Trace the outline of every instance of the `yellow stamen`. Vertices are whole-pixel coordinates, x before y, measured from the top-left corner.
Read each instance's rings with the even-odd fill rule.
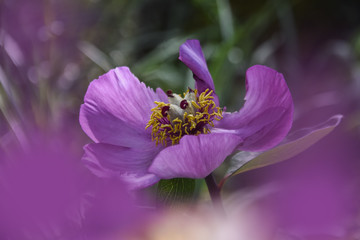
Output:
[[[192,135],[207,134],[211,132],[211,130],[205,126],[208,124],[212,127],[214,127],[213,120],[221,120],[223,117],[221,108],[216,106],[215,102],[213,101],[214,97],[212,96],[213,90],[207,89],[198,96],[197,95],[197,90],[195,90],[196,101],[190,101],[195,110],[195,114],[186,112],[184,112],[183,119],[176,118],[171,121],[168,113],[167,116],[163,116],[162,108],[166,107],[170,108],[170,104],[162,102],[155,101],[156,107],[151,109],[152,113],[149,121],[145,128],[146,129],[152,126],[151,134],[152,140],[156,142],[156,146],[160,143],[165,146],[171,142],[172,145],[177,144],[184,135]],[[184,97],[189,90],[183,94]]]

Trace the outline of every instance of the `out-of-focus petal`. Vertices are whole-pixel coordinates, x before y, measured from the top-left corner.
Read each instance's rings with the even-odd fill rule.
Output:
[[[131,232],[142,227],[150,217],[147,211],[146,211],[136,206],[138,204],[128,191],[127,186],[124,182],[113,179],[107,179],[96,183],[97,185],[92,194],[89,194],[86,199],[88,201],[89,207],[84,209],[84,218],[82,222],[82,226],[84,234],[80,236],[84,238],[72,238],[68,240],[104,240],[127,239],[129,238],[120,237],[124,234],[127,235]],[[148,202],[142,197],[142,203]]]
[[[207,66],[205,58],[201,48],[200,42],[197,40],[188,40],[180,46],[179,53],[179,58],[193,73],[194,78],[196,81],[196,88],[200,93],[205,91],[207,88],[214,91],[212,95],[217,106],[219,105],[219,101],[217,96],[215,93],[215,89],[213,80]]]
[[[242,143],[241,138],[233,134],[201,134],[197,136],[191,135],[186,135],[181,139],[179,144],[171,146],[166,148],[157,155],[153,163],[149,168],[149,172],[153,173],[162,178],[166,179],[178,177],[193,178],[203,178],[207,176],[221,164],[228,155],[232,153],[237,146]]]
[[[140,146],[151,142],[151,129],[144,131],[151,114],[151,109],[155,106],[154,101],[166,101],[166,95],[161,89],[157,89],[155,93],[151,88],[147,87],[135,77],[127,67],[119,67],[108,72],[92,82],[89,87],[80,110],[80,123],[84,131],[93,141],[129,147]]]
[[[82,160],[94,174],[100,177],[113,177],[122,179],[124,181],[129,183],[131,188],[141,188],[149,186],[159,181],[159,178],[147,171],[153,159],[154,159],[158,152],[154,152],[150,146],[143,146],[143,148],[132,148],[124,147],[101,143],[92,143],[94,144],[89,144],[84,147],[85,153]],[[160,151],[163,148],[159,147]]]
[[[239,150],[254,151],[259,151],[268,149],[276,145],[286,136],[292,125],[293,117],[293,103],[291,95],[284,78],[283,75],[272,69],[265,66],[255,65],[247,70],[246,75],[246,90],[245,103],[243,107],[239,112],[231,113],[225,113],[224,118],[220,121],[215,123],[217,128],[230,129],[232,133],[238,134],[244,141],[242,145],[238,148]],[[214,129],[213,132],[226,132],[226,130],[220,130]]]

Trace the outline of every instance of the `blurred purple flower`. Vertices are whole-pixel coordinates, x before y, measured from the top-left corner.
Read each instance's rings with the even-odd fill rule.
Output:
[[[170,91],[165,92],[159,88],[154,91],[136,78],[127,67],[118,67],[101,76],[90,84],[80,111],[80,124],[87,135],[95,142],[85,146],[85,154],[83,159],[89,167],[95,174],[106,177],[119,177],[131,183],[133,187],[145,187],[155,183],[161,178],[168,179],[177,177],[196,178],[204,178],[220,165],[228,155],[237,150],[257,151],[264,150],[274,147],[285,137],[292,125],[293,113],[293,104],[290,92],[285,82],[283,75],[268,67],[257,65],[248,69],[246,73],[246,89],[245,104],[239,112],[230,113],[224,112],[220,109],[212,78],[207,67],[205,58],[198,40],[189,40],[180,46],[180,60],[192,71],[196,83],[195,90],[189,89],[182,97]]]
[[[136,207],[124,184],[112,181],[105,181],[96,177],[88,171],[74,154],[70,153],[71,149],[66,140],[55,136],[46,137],[36,133],[32,137],[32,142],[28,144],[25,150],[13,146],[0,154],[0,239],[18,240],[27,239],[67,239],[105,239],[101,237],[121,232],[139,224],[139,219],[143,219],[143,214]]]

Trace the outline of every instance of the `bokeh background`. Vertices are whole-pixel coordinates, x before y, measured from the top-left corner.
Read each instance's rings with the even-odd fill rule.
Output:
[[[360,239],[360,36],[360,1],[261,0],[243,1],[218,0],[64,0],[1,0],[0,8],[0,152],[6,152],[11,146],[29,141],[35,132],[40,132],[48,137],[65,133],[68,149],[80,159],[83,145],[90,141],[80,128],[78,121],[79,108],[89,83],[115,66],[128,66],[139,79],[154,88],[159,87],[179,92],[194,84],[191,73],[178,59],[178,48],[187,39],[200,39],[221,104],[231,111],[239,109],[243,103],[245,75],[246,69],[255,64],[267,65],[283,73],[293,96],[295,111],[293,129],[316,125],[336,114],[344,114],[344,119],[336,131],[307,151],[284,163],[246,173],[229,180],[224,187],[223,194],[225,198],[235,192],[239,193],[258,190],[268,186],[276,189],[264,197],[259,204],[270,212],[277,226],[277,239]],[[202,197],[207,190],[199,180],[198,197]],[[217,172],[218,181],[224,173],[220,168]]]

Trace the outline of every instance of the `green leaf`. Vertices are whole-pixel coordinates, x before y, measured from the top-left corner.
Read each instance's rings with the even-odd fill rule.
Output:
[[[183,178],[173,178],[175,179],[170,179],[160,180],[157,191],[157,197],[158,203],[163,204],[168,206],[172,206],[178,203],[184,202],[188,201],[192,199],[195,188],[195,179]]]
[[[232,176],[251,170],[263,167],[277,163],[291,158],[295,156],[304,151],[334,130],[334,128],[341,122],[342,115],[335,115],[326,121],[314,127],[302,129],[289,134],[284,140],[284,141],[274,148],[264,152],[240,152],[234,155],[231,161],[231,166],[228,171],[224,179],[226,179]]]

